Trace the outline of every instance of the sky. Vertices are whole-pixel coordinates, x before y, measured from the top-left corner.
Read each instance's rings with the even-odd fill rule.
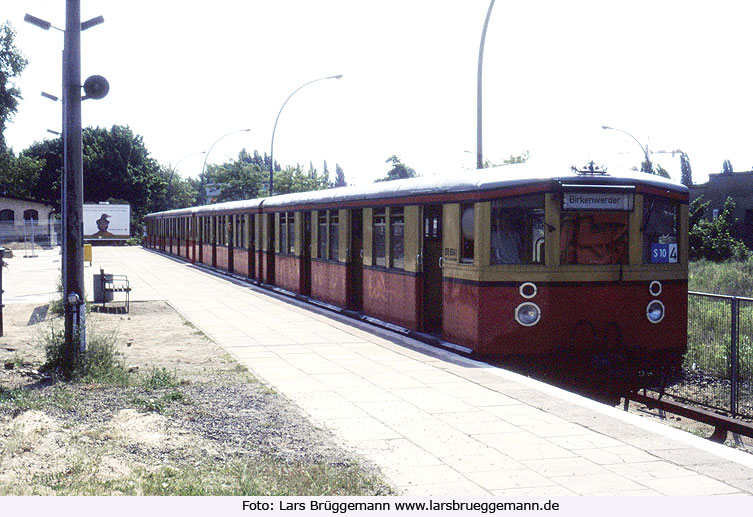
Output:
[[[127,125],[142,138],[152,157],[185,177],[198,177],[205,161],[216,164],[235,157],[242,148],[269,153],[276,116],[280,115],[274,138],[274,158],[283,165],[326,166],[334,178],[335,163],[341,165],[350,184],[364,184],[386,175],[392,154],[424,176],[464,174],[476,167],[476,85],[479,45],[489,0],[215,0],[207,2],[180,0],[81,1],[82,21],[102,14],[106,22],[82,33],[82,80],[94,74],[106,76],[111,88],[106,98],[83,102],[83,126]],[[728,158],[736,171],[753,170],[753,106],[749,1],[498,0],[494,6],[488,27],[483,64],[483,146],[485,158],[494,163],[528,151],[532,159],[555,158],[579,167],[592,160],[605,167],[638,167],[647,144],[653,162],[662,165],[679,181],[679,155],[661,151],[682,150],[689,155],[695,182],[702,182]],[[7,142],[17,153],[60,127],[61,105],[40,96],[41,91],[60,94],[62,32],[42,30],[23,21],[26,12],[65,28],[65,0],[0,0],[0,21],[10,20],[16,30],[16,43],[30,63],[17,82],[24,98],[6,132]],[[343,79],[315,81],[287,97],[308,81],[340,74]],[[602,129],[603,125],[621,129],[624,133]]]

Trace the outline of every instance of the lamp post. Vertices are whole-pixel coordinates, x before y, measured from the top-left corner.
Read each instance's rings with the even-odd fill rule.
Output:
[[[207,151],[197,152],[191,153],[187,155],[180,159],[172,169],[170,175],[166,193],[166,199],[165,201],[166,209],[171,209],[172,196],[171,191],[171,185],[173,176],[181,162],[188,158],[197,154],[207,154]]]
[[[477,169],[483,168],[482,133],[482,68],[484,47],[487,29],[493,7],[496,0],[491,0],[488,9],[482,31],[479,52],[477,74],[477,158]]]
[[[205,153],[205,158],[200,177],[200,186],[201,190],[200,195],[200,204],[203,205],[205,204],[205,198],[204,175],[208,156],[211,151],[216,144],[226,137],[236,133],[243,132],[249,132],[252,130],[249,128],[245,129],[242,129],[230,132],[222,136],[215,141],[209,148]]]
[[[639,146],[644,154],[646,162],[646,166],[648,170],[642,171],[648,173],[653,174],[653,167],[649,157],[648,146],[644,148],[642,144],[631,134],[626,131],[608,126],[604,125],[603,124],[602,129],[607,130],[612,130],[620,132],[632,138]]]
[[[286,104],[298,91],[311,84],[320,81],[332,79],[340,79],[344,76],[340,74],[341,75],[337,75],[319,78],[308,82],[299,87],[290,94],[282,105],[277,115],[273,129],[270,148],[269,182],[269,190],[268,195],[273,196],[273,185],[274,161],[273,157],[274,139],[277,125],[281,114]]]
[[[104,18],[100,16],[82,23],[81,18],[80,0],[66,0],[66,22],[64,31],[48,22],[27,14],[23,20],[45,30],[52,28],[64,32],[62,97],[63,101],[63,124],[64,166],[63,199],[64,252],[63,267],[63,301],[65,308],[65,337],[63,351],[63,372],[66,377],[72,376],[75,357],[86,350],[86,338],[83,259],[83,169],[81,113],[81,31],[104,22]]]

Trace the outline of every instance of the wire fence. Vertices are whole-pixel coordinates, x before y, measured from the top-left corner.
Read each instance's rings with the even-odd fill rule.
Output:
[[[688,348],[679,374],[671,379],[666,389],[667,394],[677,399],[693,404],[724,412],[734,416],[753,417],[753,299],[704,293],[689,292],[688,307]]]
[[[59,220],[41,221],[31,219],[17,222],[0,222],[0,246],[8,247],[28,253],[32,253],[39,248],[50,248],[59,245],[61,240],[61,223]]]

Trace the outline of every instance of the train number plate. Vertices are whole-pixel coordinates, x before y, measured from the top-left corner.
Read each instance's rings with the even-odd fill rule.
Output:
[[[651,263],[678,263],[678,246],[675,242],[670,244],[651,244]]]

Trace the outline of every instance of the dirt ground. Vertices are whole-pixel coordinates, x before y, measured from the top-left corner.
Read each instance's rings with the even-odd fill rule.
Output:
[[[46,313],[46,305],[9,305],[4,308],[4,336],[0,338],[0,495],[90,494],[92,482],[98,487],[93,493],[140,493],[129,486],[136,472],[155,472],[170,464],[177,469],[198,469],[210,460],[222,464],[241,458],[265,457],[287,464],[320,464],[343,467],[355,466],[370,475],[378,472],[338,444],[330,434],[311,425],[293,404],[253,378],[251,374],[164,302],[132,303],[130,314],[89,313],[87,323],[91,335],[114,334],[122,363],[127,366],[134,380],[129,387],[57,382],[39,370],[45,359],[43,345],[45,335],[62,326],[62,320]],[[171,380],[163,387],[149,386],[147,380],[158,374]],[[376,493],[389,493],[387,486],[377,482]],[[68,487],[74,477],[84,485]]]

